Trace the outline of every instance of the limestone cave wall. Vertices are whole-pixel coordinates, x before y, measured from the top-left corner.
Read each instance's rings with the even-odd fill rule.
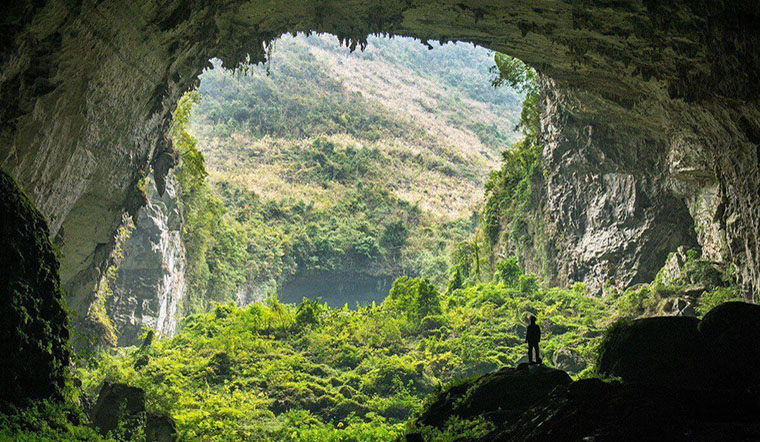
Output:
[[[192,86],[211,57],[219,57],[230,67],[250,54],[251,60],[263,60],[268,42],[286,32],[313,31],[334,33],[351,46],[360,46],[369,33],[390,33],[430,40],[466,40],[522,59],[551,80],[546,125],[550,139],[544,154],[550,166],[547,178],[547,216],[554,220],[561,249],[556,266],[558,278],[600,281],[611,276],[630,283],[644,277],[650,262],[681,240],[700,240],[704,248],[734,263],[748,295],[760,290],[760,166],[757,161],[760,142],[760,50],[760,7],[756,1],[679,0],[618,2],[569,0],[501,1],[398,0],[388,1],[329,0],[211,1],[202,0],[70,1],[25,2],[13,0],[6,6],[0,33],[0,166],[15,177],[44,215],[62,252],[61,279],[75,314],[86,312],[94,286],[109,261],[115,232],[125,211],[134,215],[146,201],[136,185],[152,169],[159,187],[176,157],[165,136],[172,109],[182,93]],[[624,241],[620,247],[587,247],[609,241]]]
[[[159,195],[153,180],[147,180],[147,204],[140,210],[128,239],[124,242],[122,252],[123,258],[118,264],[115,276],[111,284],[112,295],[105,302],[106,311],[118,335],[118,344],[122,346],[137,345],[142,334],[148,330],[154,330],[163,336],[172,336],[176,330],[180,305],[186,292],[185,265],[185,248],[181,237],[182,215],[178,205],[175,177],[170,173],[166,179],[165,194]]]

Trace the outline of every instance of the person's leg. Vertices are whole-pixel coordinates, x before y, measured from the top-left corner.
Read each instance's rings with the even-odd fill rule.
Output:
[[[534,344],[535,352],[535,359],[536,363],[541,363],[541,360],[539,352],[539,344],[538,342]]]
[[[534,361],[533,357],[534,349],[534,344],[532,343],[528,343],[528,355],[529,363],[531,363],[531,365]]]

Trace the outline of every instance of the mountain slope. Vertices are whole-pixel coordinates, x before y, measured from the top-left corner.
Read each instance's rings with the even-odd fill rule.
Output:
[[[474,229],[474,218],[488,172],[496,167],[500,153],[515,137],[514,126],[519,116],[521,97],[511,89],[490,87],[492,53],[467,45],[446,45],[430,50],[413,40],[372,38],[366,51],[352,53],[328,36],[296,36],[276,41],[268,66],[247,66],[233,73],[217,63],[201,76],[200,103],[195,106],[190,129],[205,157],[210,180],[230,214],[247,231],[250,269],[237,293],[239,302],[251,302],[276,288],[285,299],[296,301],[302,296],[323,296],[334,304],[382,299],[395,275],[406,274],[428,276],[440,285],[446,278],[446,253],[453,244],[467,239]]]

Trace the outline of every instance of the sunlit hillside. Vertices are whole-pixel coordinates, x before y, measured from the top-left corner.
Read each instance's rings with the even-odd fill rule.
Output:
[[[211,182],[233,213],[245,204],[268,208],[258,220],[279,232],[258,243],[263,248],[281,250],[282,255],[295,258],[294,264],[268,264],[265,271],[249,275],[241,291],[261,294],[276,287],[287,300],[291,291],[295,301],[304,295],[339,296],[341,303],[382,298],[394,276],[401,274],[424,275],[442,285],[449,263],[441,261],[451,245],[469,238],[488,173],[497,167],[501,151],[519,136],[514,129],[519,116],[522,96],[510,88],[492,88],[493,53],[470,45],[448,44],[431,49],[409,38],[371,38],[365,51],[351,52],[331,36],[284,37],[275,42],[269,64],[225,70],[218,61],[201,76],[199,103],[195,104],[189,132],[198,139],[198,147],[204,154]],[[300,245],[294,232],[305,225],[313,225],[331,244],[325,248]],[[389,226],[401,224],[404,232],[390,248],[382,240]],[[266,215],[296,210],[303,217]]]

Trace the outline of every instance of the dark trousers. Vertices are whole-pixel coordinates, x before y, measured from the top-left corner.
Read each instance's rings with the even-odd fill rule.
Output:
[[[538,363],[540,361],[539,350],[539,346],[538,342],[528,342],[528,355],[529,363],[534,363],[534,362]],[[533,354],[535,351],[535,361],[533,358]]]

